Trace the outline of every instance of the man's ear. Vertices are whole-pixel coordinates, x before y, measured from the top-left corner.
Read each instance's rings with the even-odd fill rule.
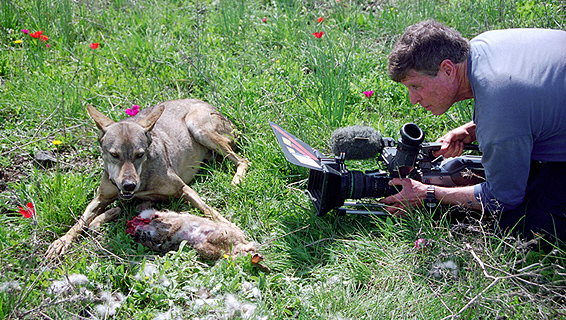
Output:
[[[443,72],[450,78],[452,78],[456,76],[456,66],[450,59],[446,59],[442,61],[439,67],[439,72]]]

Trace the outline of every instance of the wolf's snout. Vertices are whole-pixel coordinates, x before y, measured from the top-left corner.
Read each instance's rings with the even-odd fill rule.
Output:
[[[131,192],[135,191],[136,187],[137,187],[137,183],[135,181],[131,180],[125,180],[124,182],[123,180],[122,186],[123,190],[127,192]]]
[[[131,193],[135,192],[138,186],[138,181],[139,181],[135,166],[130,162],[125,162],[122,167],[120,173],[121,179],[121,188],[120,186],[121,191],[127,193]]]

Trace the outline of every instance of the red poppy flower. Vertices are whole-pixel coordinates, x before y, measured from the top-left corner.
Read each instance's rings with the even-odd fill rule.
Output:
[[[42,29],[41,31],[37,31],[33,33],[30,34],[30,36],[37,39],[38,38],[42,35],[43,31]]]
[[[323,31],[319,31],[321,32],[316,32],[312,34],[317,38],[321,38],[324,33]]]
[[[98,48],[99,47],[99,43],[91,43],[90,46],[90,48],[94,49],[93,50]]]
[[[31,202],[27,204],[27,208],[20,207],[20,206],[18,207],[19,211],[19,213],[25,217],[26,218],[30,218],[34,216],[35,214],[35,209],[32,203]]]
[[[324,21],[324,17],[320,17],[316,20],[317,22],[318,23],[322,23]]]
[[[40,40],[44,42],[46,42],[48,39],[48,37],[44,35],[40,35]]]

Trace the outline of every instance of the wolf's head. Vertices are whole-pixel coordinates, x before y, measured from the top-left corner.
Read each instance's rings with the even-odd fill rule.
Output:
[[[92,105],[87,105],[87,110],[92,119],[94,120],[101,133],[99,139],[103,154],[104,169],[109,178],[118,189],[120,198],[129,199],[133,198],[140,185],[140,174],[143,169],[143,166],[148,156],[148,149],[151,143],[151,138],[150,133],[156,122],[164,111],[164,106],[155,107],[146,117],[140,117],[136,122],[131,120],[116,122],[106,116],[97,110]]]

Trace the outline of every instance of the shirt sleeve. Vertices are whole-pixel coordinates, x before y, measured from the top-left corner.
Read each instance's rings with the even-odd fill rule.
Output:
[[[509,139],[488,144],[482,147],[482,163],[485,169],[486,175],[486,182],[477,185],[474,189],[474,195],[483,208],[489,211],[502,211],[511,210],[517,208],[523,201],[530,171],[531,153],[533,143],[531,135],[523,135],[513,137]]]

